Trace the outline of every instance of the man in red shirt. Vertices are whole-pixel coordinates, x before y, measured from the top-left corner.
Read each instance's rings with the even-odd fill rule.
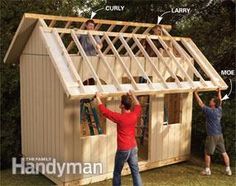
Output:
[[[121,186],[121,172],[123,168],[125,162],[128,162],[129,167],[130,167],[133,180],[133,186],[141,186],[142,182],[141,177],[139,173],[138,160],[138,150],[136,141],[135,136],[135,128],[137,124],[141,111],[141,107],[139,102],[135,95],[134,95],[133,91],[129,91],[129,94],[122,96],[120,105],[121,113],[114,112],[110,110],[105,107],[101,100],[101,94],[97,92],[96,96],[98,104],[98,107],[100,111],[104,116],[112,121],[117,124],[117,142],[118,146],[115,158],[115,164],[113,174],[113,186]],[[132,101],[131,96],[134,101],[134,108],[131,112]]]

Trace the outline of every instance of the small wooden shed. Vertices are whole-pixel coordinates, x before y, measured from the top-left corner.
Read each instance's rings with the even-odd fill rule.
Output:
[[[153,35],[151,31],[155,24],[106,20],[94,19],[96,24],[95,31],[88,31],[84,29],[87,18],[75,17],[67,17],[25,13],[16,32],[4,59],[5,63],[19,63],[20,67],[21,123],[22,147],[22,154],[26,157],[49,157],[54,158],[59,162],[103,162],[103,173],[99,175],[65,174],[61,177],[55,175],[45,174],[54,182],[61,185],[80,184],[86,184],[112,178],[116,148],[116,125],[110,121],[105,119],[96,112],[96,105],[89,101],[97,91],[103,92],[109,99],[104,100],[107,107],[119,112],[120,95],[125,93],[132,88],[141,101],[143,110],[137,130],[137,140],[139,148],[139,166],[141,171],[188,160],[190,155],[192,108],[192,92],[197,86],[202,91],[211,91],[219,87],[226,89],[227,85],[198,48],[190,38],[182,37],[174,37],[169,34],[171,25],[161,25],[162,35]],[[94,44],[94,36],[99,36],[103,43],[103,49],[97,49],[97,56],[87,56],[78,38],[82,35],[87,35]],[[123,175],[130,174],[127,164],[123,171]],[[84,103],[91,105],[85,107]]]

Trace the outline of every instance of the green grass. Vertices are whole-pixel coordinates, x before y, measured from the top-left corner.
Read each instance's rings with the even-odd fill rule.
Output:
[[[232,168],[233,176],[228,176],[224,175],[224,169],[225,169],[223,165],[215,164],[212,165],[212,176],[204,176],[200,175],[202,167],[192,163],[193,162],[185,162],[177,164],[163,167],[147,171],[141,173],[141,175],[144,185],[152,186],[160,185],[160,186],[164,185],[166,186],[183,185],[196,186],[194,185],[209,186],[231,186],[235,185],[236,181],[236,173],[235,168]],[[16,185],[21,186],[34,185],[34,186],[38,185],[42,185],[46,186],[53,185],[52,182],[42,175],[12,175],[10,169],[6,170],[1,170],[1,185],[6,186],[12,186]],[[132,185],[132,180],[131,176],[123,176],[122,179],[122,185],[127,186]],[[101,182],[92,184],[89,186],[104,186],[112,184],[111,180]]]

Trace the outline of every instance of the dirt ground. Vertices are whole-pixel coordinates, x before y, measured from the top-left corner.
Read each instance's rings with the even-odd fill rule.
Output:
[[[203,168],[195,163],[197,162],[189,161],[190,162],[185,162],[173,165],[171,165],[147,171],[141,173],[142,180],[144,185],[151,186],[173,186],[171,185],[196,186],[200,185],[203,186],[230,186],[236,185],[236,168],[234,167],[232,168],[233,172],[233,176],[228,176],[224,174],[224,169],[225,169],[223,165],[215,164],[212,165],[212,176],[203,176],[199,174]],[[21,185],[28,186],[35,185],[33,186],[42,185],[47,186],[54,185],[52,182],[42,175],[12,175],[10,169],[1,171],[1,185],[6,186],[12,186],[16,185],[21,186]],[[122,186],[128,186],[132,185],[132,176],[123,176],[122,179]],[[108,186],[112,185],[112,181],[110,180],[99,182],[99,183],[90,184],[90,186]]]

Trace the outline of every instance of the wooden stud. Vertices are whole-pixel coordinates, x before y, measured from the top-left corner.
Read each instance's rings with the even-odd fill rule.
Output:
[[[168,86],[161,74],[152,60],[148,54],[145,50],[140,42],[134,34],[133,38],[136,44],[144,55],[145,57],[150,63],[153,68],[152,69],[156,74],[163,84],[165,88],[168,88]]]
[[[55,23],[56,25],[56,20],[52,20],[49,25],[49,27],[54,27]]]
[[[102,58],[102,62],[104,63],[108,70],[110,74],[113,79],[113,81],[115,85],[118,90],[122,90],[122,89],[119,83],[112,70],[110,66],[106,60],[106,59],[102,52],[100,51],[102,50],[96,47],[96,42],[93,36],[94,35],[92,35],[89,33],[90,42],[91,40],[94,47],[98,53],[101,58]]]
[[[87,64],[88,65],[93,76],[97,82],[98,87],[100,91],[104,92],[101,82],[99,78],[96,73],[96,72],[93,67],[86,54],[76,35],[74,30],[72,30],[71,33],[71,35],[80,53],[84,60]]]
[[[108,46],[104,51],[103,53],[106,55],[109,51],[110,50],[110,46]],[[119,38],[119,37],[117,34],[116,36],[112,41],[113,44],[115,44],[115,43]],[[122,34],[128,27],[128,26],[124,26],[120,31]],[[106,31],[106,33],[107,33],[107,32]]]
[[[150,27],[146,29],[143,34],[148,34],[149,32],[152,28],[150,28]],[[132,50],[135,48],[136,44],[134,43],[131,47]],[[134,54],[137,56],[139,55],[141,51],[140,50],[136,52],[138,53]]]
[[[185,47],[190,53],[202,69],[208,76],[214,84],[215,84],[218,88],[219,84],[216,80],[216,78],[217,78],[222,81],[220,82],[224,85],[222,86],[227,86],[224,82],[223,80],[218,74],[209,62],[201,52],[196,46],[191,39],[185,40],[187,39],[181,39],[181,41]]]
[[[72,23],[71,21],[68,21],[65,26],[64,28],[68,28]],[[60,35],[61,39],[63,37],[65,33],[61,33]]]
[[[116,25],[110,25],[110,26],[106,32],[111,32],[114,28]],[[101,39],[101,42],[103,42],[105,38],[104,34]]]
[[[138,87],[133,77],[132,76],[132,75],[129,70],[125,64],[123,60],[117,51],[112,42],[106,33],[104,33],[104,36],[108,44],[110,45],[111,49],[115,55],[118,59],[118,60],[123,68],[130,79],[131,81],[131,83],[136,91],[137,89],[138,91]]]
[[[152,41],[149,36],[146,36],[146,39],[150,46],[157,56],[167,69],[170,74],[175,80],[179,87],[181,87],[181,86],[180,82],[178,78],[172,71],[169,66],[165,61],[164,57],[162,55],[156,47],[154,43]]]
[[[145,71],[136,57],[130,48],[127,43],[124,39],[122,35],[120,34],[119,38],[126,49],[131,57],[135,62],[138,66],[142,73],[144,77],[147,81],[148,85],[151,89],[155,89],[154,88],[151,81]]]
[[[190,84],[194,87],[194,85],[193,81],[186,72],[183,68],[179,63],[173,53],[174,52],[169,51],[169,48],[164,41],[160,38],[157,40],[159,40],[161,44],[164,48],[167,53],[173,60],[178,68],[185,76]]]
[[[201,75],[194,66],[190,60],[190,58],[186,55],[188,55],[184,50],[172,37],[166,30],[162,28],[163,32],[168,36],[170,37],[172,42],[176,49],[180,54],[187,62],[192,72],[199,78],[201,83],[205,86],[207,86],[206,82],[205,81]]]
[[[141,27],[136,27],[131,33],[131,34],[135,34],[140,28]],[[123,45],[122,45],[116,50],[119,52],[123,49]],[[129,41],[132,37],[128,37],[124,40],[128,43]],[[127,55],[127,51],[126,54],[124,55]],[[132,49],[131,48],[131,50],[132,50]]]

